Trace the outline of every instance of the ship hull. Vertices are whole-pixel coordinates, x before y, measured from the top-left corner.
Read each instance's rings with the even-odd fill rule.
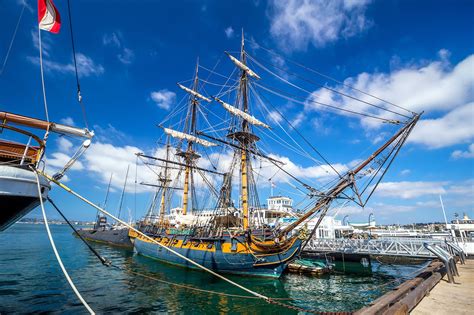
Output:
[[[299,254],[301,246],[301,240],[296,237],[286,249],[273,253],[260,255],[241,248],[243,243],[241,240],[232,244],[232,240],[227,239],[211,242],[204,242],[196,241],[183,245],[183,241],[182,237],[175,237],[170,239],[169,243],[174,244],[169,247],[180,254],[207,268],[220,273],[279,278],[283,272],[291,261]],[[198,269],[195,265],[167,250],[155,243],[142,237],[137,237],[134,241],[134,248],[137,253],[160,261],[187,268]],[[232,246],[235,250],[230,249]]]
[[[108,245],[121,247],[129,249],[133,249],[133,245],[128,235],[128,229],[109,229],[103,230],[85,229],[81,229],[76,232],[85,239],[89,241],[106,244]]]
[[[0,166],[0,231],[3,231],[16,222],[33,209],[39,205],[40,201],[38,195],[36,176],[34,172],[28,169],[11,166]],[[50,185],[44,177],[39,176],[43,200],[47,198],[48,193],[50,189]]]

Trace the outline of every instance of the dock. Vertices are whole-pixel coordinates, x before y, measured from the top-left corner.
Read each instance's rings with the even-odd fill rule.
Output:
[[[473,314],[474,302],[473,296],[474,292],[474,260],[466,260],[465,265],[458,265],[458,268],[460,276],[455,278],[455,284],[450,284],[446,278],[446,276],[432,289],[428,296],[424,297],[422,301],[417,305],[411,313],[415,315],[452,314]]]

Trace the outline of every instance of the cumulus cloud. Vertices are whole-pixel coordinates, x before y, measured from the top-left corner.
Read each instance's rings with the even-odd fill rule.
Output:
[[[384,182],[380,183],[376,191],[376,196],[389,197],[399,198],[406,199],[411,199],[420,197],[420,196],[445,194],[447,190],[443,187],[448,183],[443,182],[439,182],[409,181],[403,181],[399,182]]]
[[[176,100],[176,93],[173,92],[166,89],[161,89],[161,90],[153,92],[150,95],[151,99],[155,102],[158,107],[167,110],[169,110],[172,104],[174,104]]]
[[[464,151],[458,150],[454,151],[451,156],[455,159],[464,158],[474,158],[474,143],[470,144],[467,150],[468,151]]]
[[[441,148],[460,143],[464,143],[474,139],[474,128],[472,127],[474,122],[474,101],[451,111],[444,116],[439,118],[421,120],[415,128],[411,136],[409,137],[408,142],[418,143],[423,144],[431,148]]]
[[[349,38],[365,30],[371,23],[366,19],[365,12],[370,0],[324,0],[320,1],[300,0],[292,0],[286,1],[272,0],[269,4],[269,13],[271,26],[270,31],[271,35],[278,41],[280,46],[285,50],[289,51],[296,50],[305,50],[310,43],[316,47],[322,47],[329,43],[334,42],[341,38]]]
[[[228,27],[224,30],[224,31],[227,38],[232,38],[234,35],[234,29],[230,26]]]
[[[473,113],[474,91],[474,55],[470,55],[453,67],[446,58],[449,54],[444,49],[439,54],[441,59],[417,65],[409,65],[388,73],[362,73],[355,77],[344,80],[344,86],[334,87],[338,91],[378,106],[383,106],[409,116],[410,113],[386,104],[380,100],[358,92],[348,87],[348,85],[409,109],[415,112],[425,111],[425,115],[415,128],[408,141],[425,145],[431,148],[439,148],[461,143],[465,143],[472,140],[474,135],[474,129],[471,127],[474,121]],[[336,105],[345,109],[371,114],[389,119],[397,119],[406,120],[406,118],[381,110],[370,105],[341,95],[326,89],[318,89],[310,95],[305,104],[305,111],[331,110],[317,102],[332,105]],[[368,130],[382,127],[379,121],[369,118],[361,118],[362,125]]]

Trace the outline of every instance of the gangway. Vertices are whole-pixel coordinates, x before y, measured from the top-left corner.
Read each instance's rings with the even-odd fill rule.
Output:
[[[344,239],[346,238],[335,239],[313,238],[308,243],[304,250],[310,252],[333,253],[356,254],[363,254],[381,256],[390,256],[431,259],[437,257],[434,253],[427,249],[424,244],[435,245],[451,253],[454,248],[459,248],[457,245],[449,241],[437,239],[417,238],[389,238],[367,239]]]

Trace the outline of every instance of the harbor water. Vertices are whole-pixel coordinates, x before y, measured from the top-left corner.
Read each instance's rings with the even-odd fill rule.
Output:
[[[80,240],[72,235],[71,230],[67,225],[52,225],[51,229],[59,252],[75,284],[86,300],[97,313],[229,313],[244,314],[295,313],[296,311],[269,304],[258,299],[237,297],[228,295],[249,295],[247,293],[203,272],[179,268],[136,255],[132,252],[99,244],[92,244],[100,253],[120,269],[103,266]],[[49,312],[53,313],[84,314],[85,310],[76,297],[65,279],[55,258],[43,224],[16,224],[0,234],[0,314],[9,314]],[[354,311],[366,305],[407,278],[411,277],[424,265],[390,265],[372,262],[372,273],[340,273],[314,277],[286,273],[279,279],[252,278],[231,276],[229,278],[255,291],[270,297],[281,298],[280,302],[291,304],[301,308],[322,311]],[[190,286],[201,289],[226,293],[226,296],[176,286],[169,283]]]

